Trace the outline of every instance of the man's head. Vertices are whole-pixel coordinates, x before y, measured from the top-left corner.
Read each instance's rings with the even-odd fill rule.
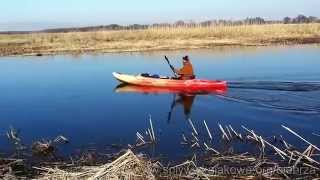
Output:
[[[181,59],[183,59],[183,64],[188,63],[189,63],[189,57],[187,56],[185,56]]]

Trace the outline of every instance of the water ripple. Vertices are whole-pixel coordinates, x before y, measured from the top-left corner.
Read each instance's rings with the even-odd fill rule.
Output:
[[[233,82],[228,82],[228,86],[231,88],[251,89],[273,90],[280,91],[320,91],[320,82],[303,82],[299,81],[293,82],[295,81],[235,81]]]
[[[320,114],[320,82],[288,82],[266,81],[244,81],[242,82],[230,82],[229,85],[230,90],[227,94],[223,95],[218,95],[223,99],[249,105],[254,107],[263,108],[280,111],[285,111],[293,113],[314,114]]]

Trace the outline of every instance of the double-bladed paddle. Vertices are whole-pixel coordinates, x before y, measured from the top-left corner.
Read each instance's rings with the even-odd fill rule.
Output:
[[[177,75],[174,68],[171,64],[168,58],[167,57],[166,55],[165,58],[173,73],[176,78],[177,76]]]

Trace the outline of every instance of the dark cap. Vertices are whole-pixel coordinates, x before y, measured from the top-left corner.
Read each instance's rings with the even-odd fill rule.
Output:
[[[189,57],[188,56],[184,56],[182,59],[186,61],[189,61]]]

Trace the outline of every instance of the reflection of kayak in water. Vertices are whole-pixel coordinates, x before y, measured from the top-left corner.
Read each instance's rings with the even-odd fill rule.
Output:
[[[221,89],[226,89],[227,87],[227,82],[225,81],[213,80],[203,80],[199,79],[183,80],[174,79],[167,77],[157,77],[138,75],[130,75],[114,72],[113,75],[116,79],[124,83],[133,84],[131,85],[145,86],[158,87],[178,89],[184,89],[188,91],[195,90],[202,90]]]
[[[126,84],[120,84],[115,88],[115,92],[120,93],[131,93],[129,92],[136,93],[141,93],[148,94],[146,93],[157,94],[165,93],[170,94],[187,94],[191,95],[208,94],[224,94],[226,91],[226,89],[217,89],[199,90],[171,88],[158,87],[148,86],[141,86]]]
[[[187,120],[190,116],[193,102],[197,95],[220,94],[219,95],[226,93],[226,89],[222,90],[217,90],[219,89],[208,91],[190,91],[179,89],[166,88],[147,86],[139,86],[127,84],[119,84],[115,89],[114,91],[118,93],[132,93],[153,94],[173,94],[174,99],[173,100],[170,107],[170,111],[168,115],[168,122],[169,122],[171,118],[171,114],[173,110],[176,105],[180,104],[183,106],[184,110],[184,114],[186,115]]]

